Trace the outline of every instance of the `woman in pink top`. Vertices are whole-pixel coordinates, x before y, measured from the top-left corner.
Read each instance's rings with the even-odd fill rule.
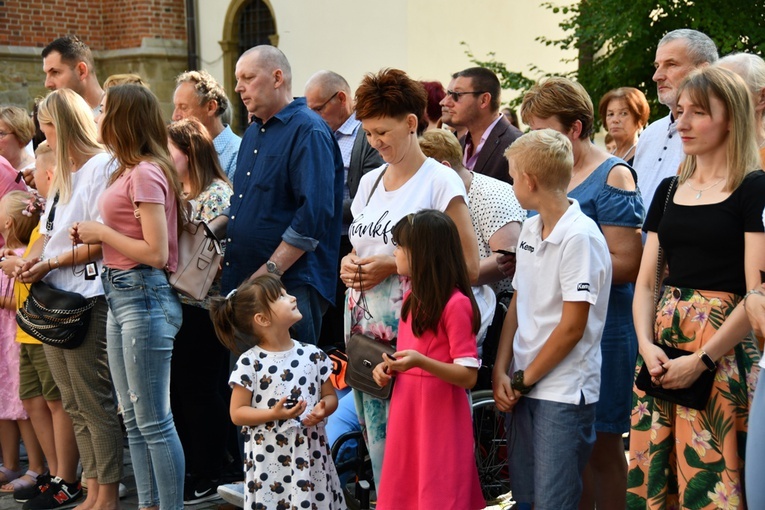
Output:
[[[173,340],[181,324],[182,312],[178,297],[167,281],[167,273],[177,269],[178,214],[181,190],[167,146],[167,132],[158,101],[150,91],[142,86],[129,84],[112,87],[107,91],[99,124],[101,139],[114,155],[118,166],[98,203],[104,223],[90,221],[75,223],[71,230],[72,239],[78,243],[103,243],[104,267],[101,277],[109,309],[107,324],[107,346],[109,362],[128,436],[138,490],[139,508],[177,510],[183,509],[184,456],[170,409],[169,384]]]

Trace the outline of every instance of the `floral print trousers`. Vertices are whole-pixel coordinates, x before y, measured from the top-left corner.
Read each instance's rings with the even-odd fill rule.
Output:
[[[635,387],[633,392],[627,502],[629,509],[741,509],[746,507],[742,484],[749,411],[759,371],[760,354],[753,339],[746,337],[719,361],[711,396],[704,410],[691,409],[649,396]],[[733,310],[741,298],[729,293],[667,287],[659,304],[655,328],[657,343],[668,345],[692,352],[702,348]],[[636,374],[643,365],[643,358],[638,356]]]

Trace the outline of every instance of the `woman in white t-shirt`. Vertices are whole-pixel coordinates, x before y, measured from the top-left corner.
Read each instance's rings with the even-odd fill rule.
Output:
[[[354,219],[348,232],[354,250],[342,260],[340,275],[350,290],[346,303],[346,341],[352,333],[364,333],[386,343],[395,343],[403,295],[409,283],[397,274],[391,235],[392,228],[402,217],[423,209],[438,209],[450,216],[458,228],[471,282],[478,278],[478,248],[467,206],[465,189],[460,179],[452,170],[425,156],[419,146],[416,133],[418,118],[427,103],[427,95],[423,87],[400,70],[386,69],[374,75],[367,75],[356,92],[356,115],[371,146],[377,150],[387,164],[363,176],[351,207]],[[376,482],[379,482],[384,448],[389,403],[354,390],[359,421],[366,434]]]
[[[102,264],[102,252],[100,243],[73,247],[68,230],[74,222],[102,219],[97,207],[98,198],[105,189],[114,166],[111,157],[98,142],[91,109],[79,95],[69,89],[60,89],[50,93],[39,106],[38,120],[49,145],[56,153],[57,165],[50,188],[46,210],[41,219],[40,233],[46,237],[41,253],[32,249],[19,279],[26,283],[42,280],[55,288],[77,293],[94,302],[85,339],[79,347],[69,350],[44,344],[44,351],[54,379],[61,393],[63,406],[71,418],[83,469],[83,478],[87,480],[89,491],[83,506],[98,508],[115,508],[118,504],[118,487],[122,474],[122,432],[116,413],[106,349],[107,305],[101,280],[96,275]],[[52,472],[51,488],[41,493],[32,508],[53,508],[76,501],[83,493],[76,473],[77,463],[76,452],[56,435],[57,472]]]

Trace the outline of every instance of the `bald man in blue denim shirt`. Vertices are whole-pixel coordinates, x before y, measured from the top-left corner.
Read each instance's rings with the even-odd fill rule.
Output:
[[[224,293],[236,287],[246,279],[269,273],[281,278],[288,292],[296,297],[303,318],[293,327],[298,341],[315,344],[321,327],[321,318],[334,296],[337,278],[336,263],[338,256],[342,213],[343,162],[335,137],[321,117],[307,108],[304,98],[292,98],[290,65],[283,53],[273,46],[261,45],[250,49],[242,55],[236,65],[237,91],[254,121],[246,131],[240,148],[230,209],[222,284]]]

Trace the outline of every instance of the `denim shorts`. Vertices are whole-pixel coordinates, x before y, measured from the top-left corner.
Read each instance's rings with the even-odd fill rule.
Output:
[[[594,426],[595,404],[586,404],[582,394],[580,405],[575,405],[522,397],[508,416],[508,451],[510,479],[513,498],[520,503],[533,503],[535,510],[577,510],[582,491],[581,474],[590,456],[596,438]]]

